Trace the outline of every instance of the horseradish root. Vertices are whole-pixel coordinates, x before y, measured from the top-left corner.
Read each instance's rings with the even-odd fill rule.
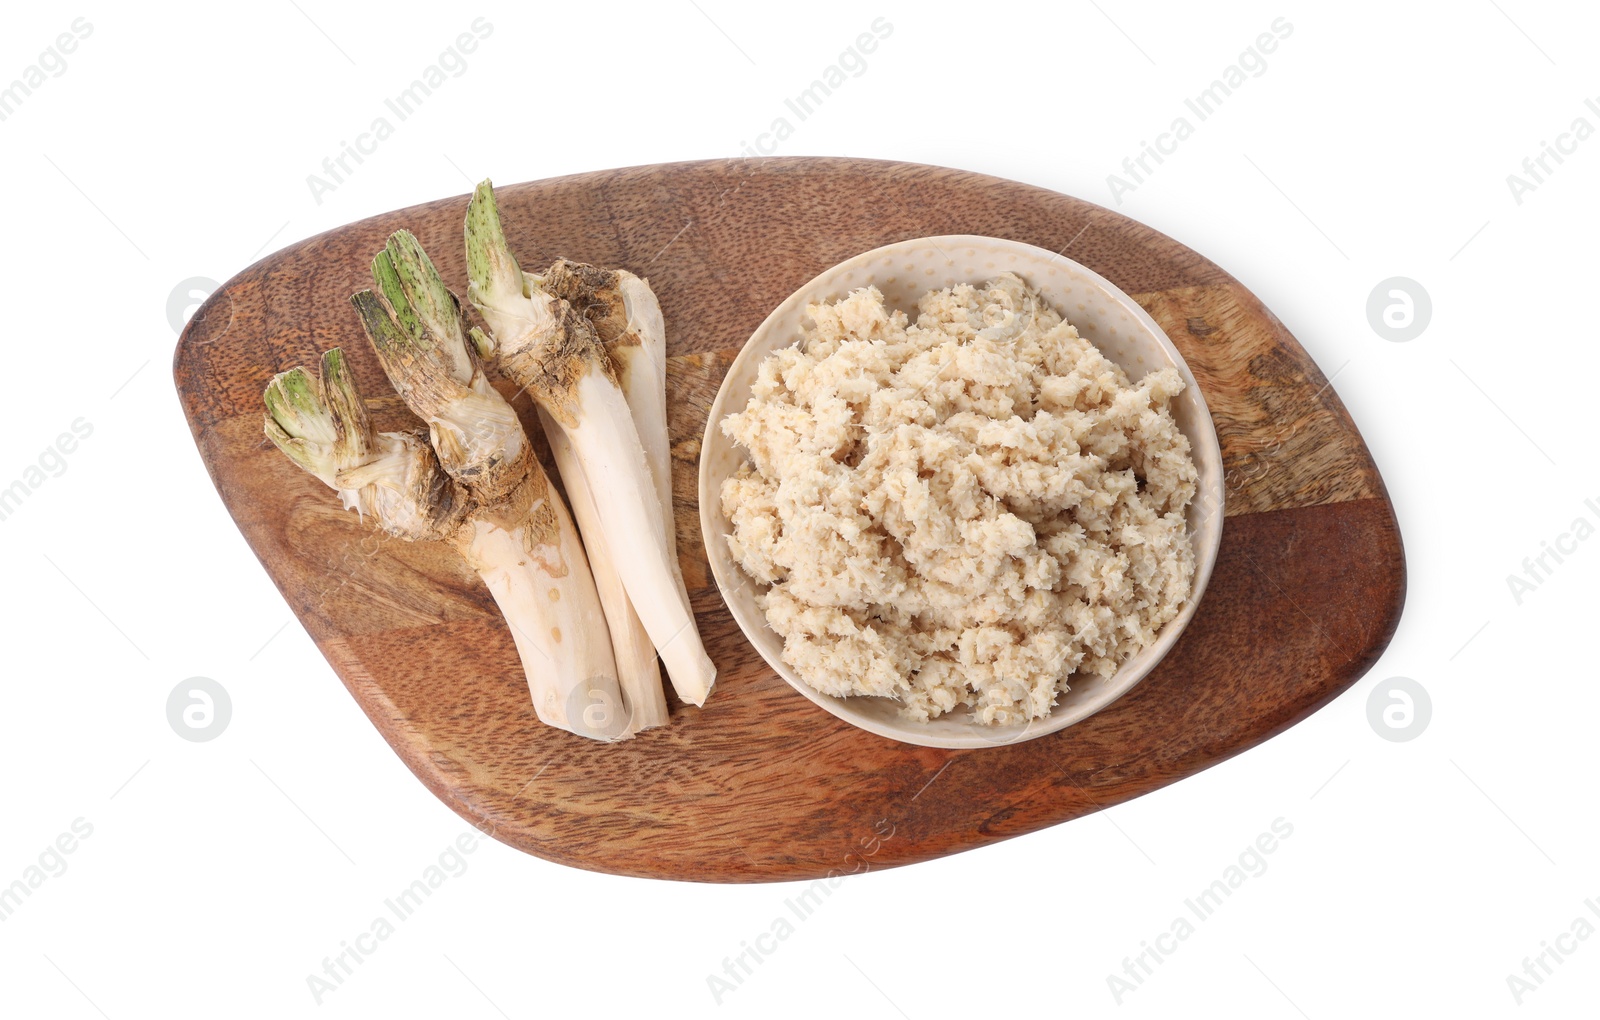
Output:
[[[266,389],[266,434],[291,460],[339,492],[342,500],[390,534],[406,540],[442,539],[452,542],[487,585],[510,628],[540,720],[586,737],[608,741],[631,735],[605,619],[576,527],[537,461],[514,411],[488,382],[464,334],[459,305],[411,234],[400,232],[374,261],[375,291],[363,291],[352,298],[387,375],[410,409],[427,423],[429,433],[373,433],[363,403],[338,349],[327,352],[317,379],[298,368],[277,376]]]
[[[592,492],[606,494],[596,502],[601,525],[631,602],[656,647],[678,695],[691,704],[702,706],[715,680],[715,668],[702,646],[689,602],[678,578],[670,541],[670,502],[664,505],[635,421],[608,354],[587,317],[570,303],[546,290],[539,278],[523,274],[507,244],[488,181],[476,188],[465,225],[469,279],[468,296],[489,325],[491,337],[475,336],[480,350],[492,350],[502,373],[528,391],[568,440]]]

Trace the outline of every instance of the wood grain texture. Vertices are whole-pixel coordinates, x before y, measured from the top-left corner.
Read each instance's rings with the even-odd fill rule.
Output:
[[[531,267],[565,256],[647,275],[661,300],[668,330],[675,517],[682,566],[720,683],[703,710],[672,702],[673,723],[620,745],[601,745],[537,723],[512,641],[486,589],[448,547],[395,542],[368,530],[262,438],[260,393],[272,375],[343,344],[365,393],[390,392],[347,301],[388,232],[404,226],[418,235],[453,288],[464,292],[463,195],[370,219],[296,244],[239,273],[197,310],[174,357],[177,387],[202,457],[230,513],[299,618],[362,707],[409,768],[452,809],[509,844],[563,864],[629,875],[712,881],[806,879],[915,862],[993,842],[1101,809],[1196,773],[1293,725],[1357,680],[1390,640],[1404,599],[1401,538],[1378,471],[1331,385],[1279,321],[1237,281],[1185,246],[1116,213],[1067,196],[958,170],[863,160],[783,158],[712,161],[606,171],[497,189],[512,246]],[[733,356],[772,307],[816,273],[854,254],[895,240],[949,233],[987,234],[1061,250],[1133,294],[1166,330],[1192,367],[1214,415],[1227,467],[1229,516],[1214,577],[1193,622],[1163,663],[1124,699],[1064,732],[1018,745],[961,752],[901,745],[856,729],[813,706],[767,668],[727,614],[705,564],[695,497],[696,460],[710,402]],[[374,415],[380,429],[410,424],[397,398],[379,400]],[[533,436],[539,429],[525,396],[515,402]]]

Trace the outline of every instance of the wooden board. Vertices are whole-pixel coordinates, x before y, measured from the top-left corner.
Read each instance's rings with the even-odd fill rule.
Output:
[[[855,159],[780,158],[697,162],[599,172],[497,189],[512,246],[530,267],[564,256],[647,275],[660,298],[668,327],[676,526],[682,565],[720,683],[703,710],[674,703],[672,724],[616,746],[587,741],[537,723],[510,635],[477,577],[445,546],[397,543],[370,532],[262,439],[260,393],[272,375],[343,344],[366,394],[390,393],[348,301],[390,230],[415,231],[453,288],[464,292],[463,195],[370,219],[293,245],[236,275],[198,310],[178,343],[174,374],[195,439],[224,502],[275,583],[357,701],[410,769],[451,808],[508,844],[553,861],[618,874],[710,881],[805,879],[922,861],[1036,830],[1137,796],[1206,768],[1295,724],[1354,682],[1376,659],[1396,627],[1404,595],[1404,560],[1393,510],[1362,438],[1322,373],[1269,310],[1220,268],[1170,238],[1106,209],[1049,191],[958,170]],[[706,567],[694,494],[698,448],[709,403],[731,358],[773,306],[818,272],[858,252],[904,238],[955,233],[992,234],[1066,252],[1133,295],[1165,329],[1192,367],[1214,416],[1228,474],[1228,513],[1218,565],[1197,615],[1169,657],[1130,694],[1084,723],[1021,745],[958,752],[903,745],[858,730],[815,707],[767,669],[728,615]],[[387,397],[374,415],[380,429],[412,425],[398,398]],[[532,434],[539,429],[525,397],[517,403]]]

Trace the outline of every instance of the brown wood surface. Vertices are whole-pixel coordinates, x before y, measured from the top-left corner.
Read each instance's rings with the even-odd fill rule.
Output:
[[[390,393],[348,301],[390,230],[415,231],[453,288],[464,292],[463,195],[377,217],[297,243],[238,274],[196,311],[175,352],[176,383],[202,457],[225,503],[274,582],[367,714],[414,773],[451,808],[512,846],[567,865],[631,875],[711,881],[802,879],[916,862],[1022,834],[1126,800],[1202,770],[1293,725],[1353,683],[1375,661],[1399,621],[1405,569],[1394,513],[1363,441],[1324,375],[1268,309],[1216,265],[1162,234],[1093,204],[1033,187],[952,169],[852,159],[779,158],[699,162],[605,171],[497,189],[512,246],[530,267],[564,256],[647,275],[660,298],[668,327],[676,524],[682,565],[720,682],[703,710],[673,703],[672,724],[619,745],[601,745],[537,723],[511,638],[485,588],[448,547],[395,542],[374,534],[262,439],[261,391],[272,375],[343,344],[366,394]],[[1219,561],[1196,617],[1166,660],[1130,694],[1084,723],[1020,745],[955,752],[900,744],[858,730],[812,705],[767,668],[727,614],[704,561],[695,495],[696,458],[709,404],[732,357],[773,306],[818,272],[856,253],[900,239],[951,233],[989,234],[1061,250],[1131,293],[1161,323],[1193,369],[1213,413],[1227,466],[1228,512]],[[408,426],[408,412],[392,397],[377,401],[378,428]],[[516,402],[533,435],[539,430],[525,397]]]

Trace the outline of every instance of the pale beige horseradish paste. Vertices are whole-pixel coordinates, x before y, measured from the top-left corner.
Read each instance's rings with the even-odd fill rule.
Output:
[[[722,430],[749,453],[749,462],[720,490],[733,558],[766,589],[758,602],[784,644],[783,659],[811,686],[827,695],[879,695],[900,700],[903,714],[920,722],[968,705],[979,722],[1001,724],[1043,717],[1075,676],[1111,676],[1126,658],[1150,643],[1190,595],[1194,564],[1183,515],[1196,490],[1197,468],[1168,405],[1185,383],[1171,366],[1132,382],[1017,276],[1005,273],[979,287],[961,285],[922,296],[914,325],[903,311],[890,312],[873,286],[807,310],[814,324],[796,345],[775,352],[762,363],[747,407],[722,421]]]

